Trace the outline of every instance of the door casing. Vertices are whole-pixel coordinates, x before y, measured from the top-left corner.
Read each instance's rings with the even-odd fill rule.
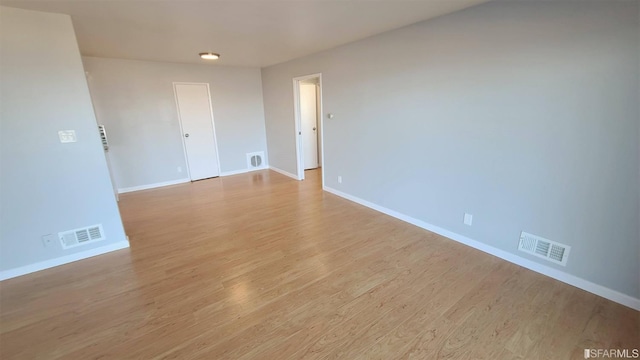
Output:
[[[298,180],[304,180],[304,159],[302,138],[301,131],[300,94],[300,82],[318,77],[318,84],[320,115],[318,118],[320,135],[319,137],[320,145],[320,149],[319,153],[320,157],[320,163],[322,179],[322,185],[324,188],[325,178],[325,165],[324,142],[324,134],[325,130],[323,104],[323,99],[322,72],[308,75],[296,77],[293,78],[294,109],[295,127],[296,152],[297,166],[297,174]]]

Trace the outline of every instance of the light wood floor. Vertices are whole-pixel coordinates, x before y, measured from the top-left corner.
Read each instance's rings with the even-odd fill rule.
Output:
[[[440,358],[463,359],[583,359],[583,348],[640,348],[640,313],[321,191],[318,171],[307,172],[307,180],[299,183],[270,170],[121,195],[120,207],[132,248],[1,282],[0,343],[1,359],[317,359],[433,359]]]

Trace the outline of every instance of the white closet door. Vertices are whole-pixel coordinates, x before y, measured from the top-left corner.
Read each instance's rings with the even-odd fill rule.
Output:
[[[175,84],[174,86],[183,136],[190,177],[192,181],[219,176],[219,168],[218,157],[208,84]]]
[[[318,146],[317,123],[317,108],[316,85],[301,83],[300,86],[300,102],[301,122],[303,142],[304,169],[314,169],[318,167]]]

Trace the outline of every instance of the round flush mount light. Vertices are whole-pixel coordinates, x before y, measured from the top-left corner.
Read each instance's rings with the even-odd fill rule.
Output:
[[[220,58],[220,54],[216,53],[208,52],[202,52],[204,53],[199,53],[199,55],[202,59],[209,60],[215,60]]]

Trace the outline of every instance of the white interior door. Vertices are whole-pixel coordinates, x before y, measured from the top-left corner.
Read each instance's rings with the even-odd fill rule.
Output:
[[[175,91],[178,109],[190,178],[192,181],[219,176],[219,166],[218,157],[208,84],[174,84]]]
[[[316,85],[314,84],[300,83],[300,110],[301,120],[304,163],[304,169],[313,169],[318,168],[318,146],[317,123],[317,106]]]

